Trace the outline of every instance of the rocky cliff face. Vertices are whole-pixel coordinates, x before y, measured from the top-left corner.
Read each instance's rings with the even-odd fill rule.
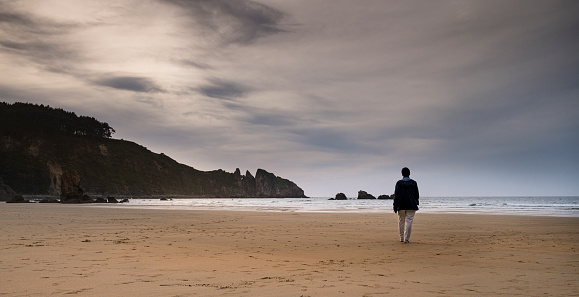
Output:
[[[258,168],[255,179],[256,189],[256,197],[305,197],[303,190],[291,181],[278,177],[273,174]]]
[[[0,101],[0,196],[19,194],[36,194],[61,196],[64,200],[73,202],[83,197],[82,189],[85,195],[118,195],[149,196],[170,195],[194,197],[304,197],[303,191],[292,182],[278,177],[262,169],[258,170],[255,179],[249,171],[243,176],[238,168],[234,173],[219,170],[204,172],[179,163],[165,155],[153,153],[144,147],[132,142],[112,139],[115,130],[107,124],[86,116],[78,116],[74,113],[47,106],[24,103],[10,104]]]
[[[0,177],[4,182],[2,188],[8,188],[19,194],[63,195],[74,190],[66,188],[71,182],[71,178],[65,172],[75,172],[79,179],[77,186],[82,188],[87,195],[117,195],[150,196],[171,195],[193,197],[273,197],[278,198],[305,197],[303,190],[294,183],[261,169],[257,171],[255,178],[248,170],[243,176],[238,168],[233,174],[222,170],[208,171],[200,171],[188,166],[180,164],[163,154],[156,154],[137,144],[127,141],[111,139],[72,137],[67,136],[33,137],[24,136],[20,137],[0,135]]]
[[[234,177],[238,190],[237,197],[256,197],[256,183],[255,179],[252,174],[248,171],[246,171],[245,175],[241,175],[240,169],[238,167],[234,173]]]

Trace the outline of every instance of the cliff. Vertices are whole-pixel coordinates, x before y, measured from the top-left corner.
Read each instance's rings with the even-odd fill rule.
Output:
[[[203,197],[272,197],[276,198],[305,197],[304,191],[294,183],[261,169],[257,171],[255,177],[248,172],[241,176],[239,168],[233,174],[220,169],[213,171],[201,171],[179,163],[164,154],[153,153],[146,148],[133,142],[109,138],[111,133],[99,133],[89,135],[74,128],[72,134],[38,130],[43,125],[22,128],[22,125],[3,125],[0,118],[0,184],[6,192],[10,189],[19,194],[30,195],[61,195],[61,176],[68,171],[79,175],[81,186],[87,195],[174,196]],[[16,115],[10,113],[11,105],[0,102],[0,114],[4,119],[17,117],[19,121],[32,121],[26,119],[27,113]],[[109,131],[115,131],[106,124],[98,122]],[[51,113],[51,108],[42,106],[47,115]],[[27,105],[33,107],[42,107],[36,105]],[[52,118],[44,116],[44,120]]]

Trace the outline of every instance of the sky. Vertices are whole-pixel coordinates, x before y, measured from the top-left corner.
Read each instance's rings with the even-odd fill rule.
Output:
[[[579,195],[579,2],[510,0],[469,1],[455,0],[428,1],[348,0],[115,0],[105,1],[61,0],[0,0],[0,101],[44,104],[93,117],[114,127],[114,138],[132,141],[200,170],[256,171],[259,167],[296,183],[311,197],[332,197],[340,191],[353,198],[362,189],[374,195],[392,194],[402,167],[409,167],[422,196],[542,196]]]

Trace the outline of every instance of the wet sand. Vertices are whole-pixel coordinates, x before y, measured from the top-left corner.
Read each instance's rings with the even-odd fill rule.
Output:
[[[534,217],[530,216],[438,214],[417,213],[410,245],[398,242],[396,214],[252,212],[164,210],[98,207],[83,205],[35,204],[0,204],[0,296],[332,296],[579,296],[579,218]]]

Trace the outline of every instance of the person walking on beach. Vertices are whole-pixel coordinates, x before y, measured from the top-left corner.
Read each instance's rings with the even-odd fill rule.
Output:
[[[403,178],[396,183],[395,189],[393,206],[395,213],[398,213],[398,221],[400,241],[408,244],[412,228],[412,223],[419,204],[419,194],[417,182],[411,179],[410,178],[410,170],[405,166],[401,171]]]

